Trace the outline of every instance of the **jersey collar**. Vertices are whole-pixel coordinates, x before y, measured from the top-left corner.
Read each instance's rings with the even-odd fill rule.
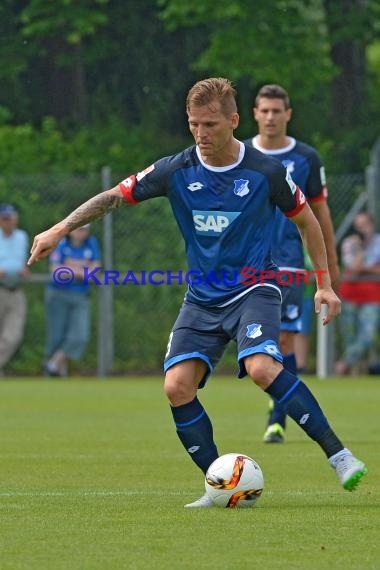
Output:
[[[256,134],[256,136],[252,138],[252,146],[264,154],[267,154],[273,156],[278,154],[279,155],[283,154],[290,151],[294,148],[296,144],[296,140],[292,137],[288,137],[290,138],[290,143],[286,146],[279,149],[268,149],[261,147],[258,143],[258,137]]]
[[[238,140],[240,147],[238,158],[236,162],[226,166],[217,167],[215,166],[211,166],[205,163],[202,158],[199,148],[196,145],[196,152],[197,156],[203,167],[207,169],[208,170],[215,172],[224,172],[232,169],[239,165],[242,160],[243,160],[245,152],[245,144]]]

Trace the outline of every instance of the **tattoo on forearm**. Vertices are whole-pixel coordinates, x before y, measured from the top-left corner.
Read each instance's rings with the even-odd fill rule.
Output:
[[[114,209],[119,208],[126,205],[126,203],[122,197],[114,195],[109,191],[105,191],[95,196],[84,203],[71,213],[67,217],[64,221],[70,231],[89,223],[99,219],[103,217]]]

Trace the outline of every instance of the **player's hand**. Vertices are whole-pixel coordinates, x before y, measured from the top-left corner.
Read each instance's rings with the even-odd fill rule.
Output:
[[[341,301],[335,293],[332,288],[319,288],[315,294],[314,298],[315,306],[315,311],[318,315],[320,313],[322,304],[326,304],[328,309],[327,314],[323,318],[323,325],[327,325],[331,320],[334,317],[340,314],[341,310]]]
[[[52,253],[62,238],[64,234],[58,230],[54,227],[50,229],[35,236],[32,247],[30,252],[31,254],[29,259],[27,263],[28,266],[32,265],[35,261],[39,261],[47,256]]]

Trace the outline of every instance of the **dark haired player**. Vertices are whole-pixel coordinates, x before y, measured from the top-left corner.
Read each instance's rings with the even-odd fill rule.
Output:
[[[258,135],[243,142],[265,154],[279,159],[286,168],[294,181],[301,189],[321,226],[325,244],[331,281],[335,286],[338,276],[338,266],[333,227],[327,202],[327,189],[324,168],[317,152],[314,148],[287,135],[287,126],[292,114],[288,93],[281,86],[274,84],[263,85],[257,94],[253,114],[258,126]],[[277,209],[272,245],[273,259],[282,271],[294,276],[283,289],[280,340],[280,349],[283,356],[283,367],[294,375],[298,371],[295,355],[295,336],[300,330],[304,287],[301,278],[296,279],[296,273],[301,276],[305,266],[302,240],[296,225]],[[268,422],[264,437],[265,443],[283,443],[286,423],[286,415],[284,409],[271,398]]]

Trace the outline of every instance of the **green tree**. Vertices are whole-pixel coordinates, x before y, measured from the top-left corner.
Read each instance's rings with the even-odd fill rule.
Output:
[[[213,72],[229,76],[243,85],[243,91],[255,91],[264,82],[282,83],[290,92],[293,104],[298,109],[290,128],[312,142],[323,141],[323,149],[334,149],[334,156],[330,163],[331,168],[338,171],[343,168],[358,169],[366,164],[368,149],[378,134],[375,119],[379,119],[379,103],[372,106],[372,113],[367,113],[370,106],[368,83],[370,79],[367,69],[367,47],[378,37],[380,29],[380,6],[376,0],[274,0],[265,3],[249,0],[221,0],[217,3],[206,0],[186,4],[178,0],[157,0],[162,9],[162,18],[171,29],[181,27],[186,31],[190,25],[197,26],[209,21],[209,44],[194,64],[199,69],[211,68]],[[367,150],[358,153],[358,148]]]
[[[21,32],[23,37],[28,40],[31,47],[31,51],[43,61],[45,85],[48,93],[47,102],[48,113],[58,118],[64,118],[71,106],[73,117],[79,121],[87,121],[89,114],[88,108],[85,66],[85,54],[84,43],[87,38],[95,36],[99,28],[107,23],[107,15],[102,10],[109,0],[82,0],[78,3],[74,0],[57,0],[50,2],[43,0],[30,0],[26,6],[21,10],[19,17],[22,27]]]
[[[26,133],[20,130],[13,136],[9,130],[27,123],[37,130],[28,140],[38,139],[38,130],[46,134],[46,117],[51,116],[58,121],[55,129],[62,139],[69,161],[57,159],[57,140],[49,135],[43,148],[49,152],[41,162],[47,169],[56,156],[55,168],[93,169],[103,160],[111,161],[113,167],[122,171],[137,158],[141,166],[147,157],[155,158],[163,153],[175,152],[189,140],[184,103],[187,90],[194,81],[209,75],[224,75],[233,79],[238,88],[241,119],[238,136],[248,137],[254,128],[250,111],[255,93],[264,82],[279,82],[289,90],[294,110],[291,133],[321,148],[330,173],[362,169],[366,164],[370,147],[378,135],[379,113],[378,87],[379,64],[375,54],[380,32],[380,5],[377,0],[272,0],[264,3],[257,0],[196,0],[186,3],[180,0],[4,0],[0,4],[0,125],[5,123],[8,129],[2,139],[9,137],[14,143],[5,145],[10,154],[17,153],[17,137]],[[28,148],[24,137],[26,156],[33,157],[34,170],[39,169],[36,148]]]
[[[185,33],[191,33],[191,28],[208,22],[209,44],[194,64],[199,70],[212,69],[213,73],[227,76],[235,80],[248,76],[252,86],[275,80],[289,86],[297,84],[302,76],[302,89],[298,89],[298,97],[307,100],[321,83],[325,83],[331,78],[333,70],[329,57],[329,47],[322,6],[320,0],[274,0],[266,3],[249,0],[220,0],[217,4],[211,0],[204,0],[193,3],[184,3],[179,0],[157,0],[162,9],[162,18],[170,29],[181,26],[185,29]]]
[[[161,7],[163,20],[170,29],[181,27],[184,33],[191,33],[191,26],[198,26],[208,22],[208,45],[193,65],[198,70],[211,70],[211,74],[227,76],[234,80],[238,88],[241,119],[238,135],[248,137],[254,128],[250,111],[256,91],[265,83],[280,83],[289,91],[295,111],[291,126],[291,133],[313,143],[316,137],[322,138],[324,122],[320,120],[329,104],[328,86],[334,74],[334,67],[329,56],[329,44],[321,0],[273,0],[266,2],[247,0],[221,0],[217,3],[205,0],[185,4],[179,0],[158,0]]]
[[[368,48],[378,37],[380,30],[380,7],[378,3],[371,0],[323,0],[326,14],[326,23],[329,35],[331,59],[336,69],[336,73],[331,83],[331,97],[332,102],[328,116],[329,124],[337,142],[336,149],[346,165],[350,165],[354,168],[364,159],[361,141],[376,135],[373,130],[372,114],[369,109],[370,77],[368,70]]]

